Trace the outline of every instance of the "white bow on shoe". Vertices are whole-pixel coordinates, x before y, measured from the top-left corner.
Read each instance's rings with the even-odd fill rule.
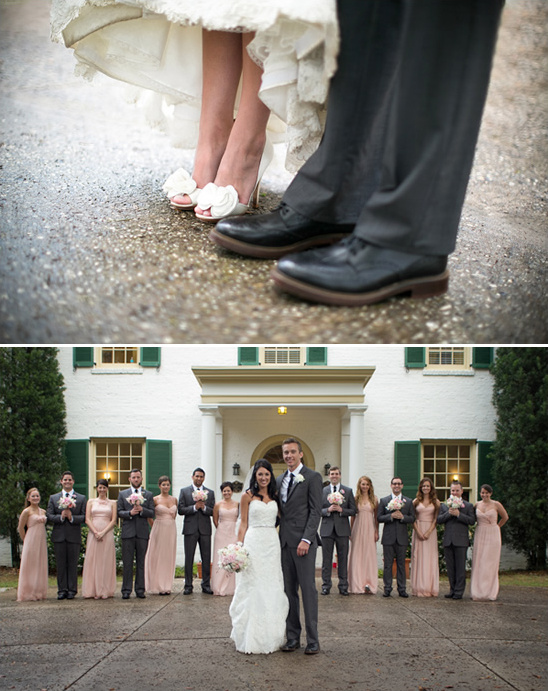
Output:
[[[197,200],[199,195],[202,190],[198,188],[195,181],[184,168],[180,168],[168,177],[163,186],[163,190],[170,201],[172,207],[185,210],[193,210],[197,204]],[[191,199],[191,204],[181,204],[173,201],[174,197],[185,194]]]

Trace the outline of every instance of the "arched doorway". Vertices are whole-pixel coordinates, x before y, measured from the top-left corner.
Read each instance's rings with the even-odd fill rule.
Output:
[[[281,445],[284,440],[290,436],[292,436],[300,442],[303,450],[303,464],[310,468],[315,469],[315,460],[310,448],[303,440],[296,436],[285,434],[278,434],[264,440],[257,446],[253,452],[250,463],[251,465],[260,458],[265,458],[272,464],[274,473],[276,477],[283,473],[287,468],[283,458]]]

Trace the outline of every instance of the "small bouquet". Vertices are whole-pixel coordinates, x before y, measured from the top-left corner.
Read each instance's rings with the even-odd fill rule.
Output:
[[[145,497],[139,493],[133,492],[127,499],[129,503],[133,505],[133,506],[138,505],[140,505],[144,503]]]
[[[461,497],[457,497],[452,495],[446,500],[446,505],[447,505],[449,509],[463,509],[464,507],[464,502]]]
[[[391,512],[397,511],[401,511],[406,500],[400,496],[395,497],[387,504],[386,509]]]
[[[344,503],[345,499],[344,494],[342,491],[336,491],[338,492],[333,492],[328,495],[327,499],[330,504],[336,504],[340,506]]]
[[[248,567],[250,562],[248,552],[241,542],[230,544],[226,547],[218,550],[218,566],[226,571],[230,573],[237,573]]]
[[[208,497],[208,492],[207,490],[197,489],[199,490],[194,490],[192,493],[192,497],[195,502],[201,501],[206,502]]]
[[[61,496],[58,502],[58,506],[61,510],[70,509],[74,509],[76,506],[76,499],[72,496]]]

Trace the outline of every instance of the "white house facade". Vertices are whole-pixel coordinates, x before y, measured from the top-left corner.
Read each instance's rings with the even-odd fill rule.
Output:
[[[432,478],[442,498],[446,497],[452,477],[458,477],[471,501],[477,500],[480,485],[492,479],[487,453],[495,434],[495,414],[492,404],[492,376],[487,368],[496,354],[493,348],[454,347],[348,346],[279,346],[193,345],[153,347],[61,347],[58,358],[66,387],[68,465],[76,476],[76,490],[95,497],[95,482],[101,477],[109,477],[111,499],[129,485],[128,472],[135,467],[142,468],[146,487],[156,492],[159,475],[171,476],[174,496],[189,483],[194,469],[201,466],[206,472],[206,485],[220,495],[219,486],[225,480],[241,482],[256,459],[267,456],[278,474],[283,470],[279,445],[289,435],[302,441],[305,464],[317,470],[326,481],[329,465],[340,465],[344,483],[354,487],[362,474],[371,477],[378,497],[388,494],[392,475],[402,475],[405,494],[414,498],[419,480],[424,475]],[[184,563],[183,540],[179,539],[178,565]],[[10,552],[4,549],[1,554],[3,564]]]

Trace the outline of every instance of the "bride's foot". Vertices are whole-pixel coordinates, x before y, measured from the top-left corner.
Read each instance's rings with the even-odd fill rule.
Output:
[[[204,187],[198,198],[198,203],[195,209],[196,216],[202,220],[211,221],[216,221],[227,216],[245,213],[251,204],[257,207],[260,181],[273,156],[273,150],[270,142],[264,138],[256,142],[247,141],[240,146],[230,141],[217,173],[214,184],[209,184]]]

